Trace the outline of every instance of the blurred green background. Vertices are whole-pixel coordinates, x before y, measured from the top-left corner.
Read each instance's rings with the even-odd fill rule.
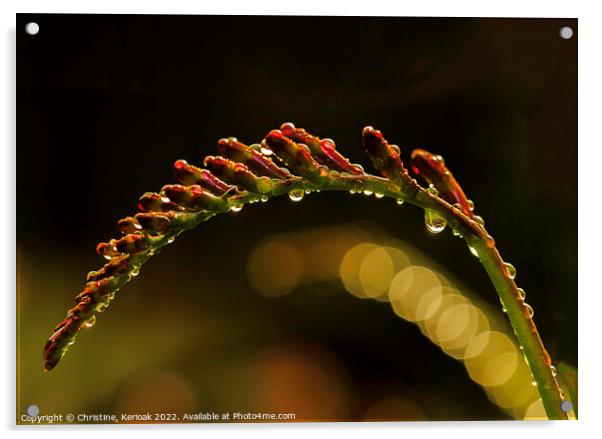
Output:
[[[426,419],[509,419],[513,414],[498,407],[468,374],[463,364],[446,355],[413,324],[400,319],[386,302],[356,299],[335,276],[303,282],[303,272],[288,294],[270,297],[258,293],[247,273],[251,256],[261,243],[277,234],[303,233],[329,226],[353,225],[355,231],[378,229],[378,239],[394,239],[418,249],[448,277],[454,276],[485,307],[502,315],[496,295],[479,263],[449,231],[434,237],[425,230],[419,209],[367,197],[329,192],[308,196],[299,204],[285,198],[247,207],[237,215],[222,215],[188,233],[146,265],[137,279],[123,288],[92,331],[84,333],[57,369],[45,375],[41,355],[44,342],[83,286],[86,273],[102,265],[94,246],[117,235],[115,221],[136,211],[137,197],[173,181],[171,165],[179,157],[199,166],[203,156],[215,153],[216,140],[231,135],[249,144],[260,140],[269,130],[289,120],[322,137],[334,137],[340,150],[357,163],[368,164],[360,146],[360,129],[369,124],[381,129],[391,142],[399,144],[407,161],[411,149],[421,147],[443,155],[497,242],[503,257],[518,268],[517,280],[535,311],[535,320],[553,359],[577,363],[577,21],[573,19],[486,19],[60,15],[19,14],[17,21],[17,232],[18,282],[17,415],[32,403],[40,406],[40,414],[77,412],[268,411],[297,414],[297,420]],[[30,20],[41,24],[36,37],[20,31]],[[570,25],[576,33],[571,40],[560,39],[559,28]],[[310,235],[317,245],[328,238],[327,232]]]

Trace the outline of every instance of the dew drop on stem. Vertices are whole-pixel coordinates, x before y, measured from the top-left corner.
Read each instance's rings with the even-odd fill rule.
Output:
[[[516,276],[517,272],[515,267],[511,264],[506,262],[505,264],[504,262],[504,267],[508,277],[513,280]]]
[[[425,223],[427,230],[433,233],[439,233],[445,229],[446,225],[446,220],[436,212],[430,209],[425,209]]]
[[[240,212],[243,208],[243,206],[241,205],[233,205],[230,210],[235,213]]]
[[[525,303],[524,302],[525,314],[529,319],[533,318],[534,314],[534,310],[533,309],[529,304]]]
[[[520,288],[518,288],[517,290],[518,296],[519,294],[520,299],[524,301],[526,297],[526,293],[524,289]]]
[[[404,204],[404,200],[402,199],[397,199],[396,203],[398,204],[396,205],[402,205]]]
[[[365,189],[363,192],[363,194],[367,196],[371,196],[373,193],[374,192],[368,189]]]
[[[438,190],[433,186],[431,184],[427,190],[427,192],[431,195],[435,197],[437,197],[439,194]]]
[[[468,208],[469,206],[470,211],[474,211],[475,206],[473,201],[469,199],[468,201],[467,199]]]
[[[303,190],[291,190],[289,193],[289,197],[292,201],[297,202],[301,201],[304,197],[304,193],[305,194]]]

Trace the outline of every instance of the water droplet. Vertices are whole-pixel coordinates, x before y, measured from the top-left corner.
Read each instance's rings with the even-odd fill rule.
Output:
[[[529,319],[533,318],[534,314],[534,310],[533,309],[529,304],[525,303],[524,302],[525,314]]]
[[[256,143],[249,145],[249,148],[255,151],[261,152],[262,148],[260,144]]]
[[[361,193],[363,190],[364,185],[362,181],[360,180],[356,180],[358,181],[353,182],[352,186],[356,193]]]
[[[524,289],[520,288],[518,288],[517,290],[518,296],[519,294],[520,299],[524,301],[526,297],[526,293]]]
[[[454,229],[452,231],[453,236],[457,237],[462,238],[462,235],[458,230]]]
[[[507,313],[507,311],[506,307],[503,306],[502,309],[503,312],[506,313]]]
[[[484,219],[481,216],[475,215],[473,219],[474,219],[475,223],[476,222],[483,227],[485,223]]]
[[[96,316],[93,315],[87,320],[85,322],[83,326],[83,327],[88,328],[90,328],[94,326],[96,322]]]
[[[535,387],[537,386],[537,382],[534,378],[531,382],[531,385]]]
[[[433,233],[439,233],[445,229],[446,225],[446,221],[444,218],[434,211],[429,209],[425,209],[425,224],[428,230]]]
[[[476,249],[473,247],[469,245],[468,246],[469,250],[472,255],[476,257],[478,257],[478,253]]]
[[[360,164],[354,164],[353,166],[358,170],[362,172],[362,173],[366,172],[364,170],[364,167]]]
[[[271,149],[262,146],[260,149],[261,153],[266,156],[269,156],[273,155],[273,151]]]
[[[461,211],[462,210],[462,206],[458,203],[456,203],[451,206],[456,209]]]
[[[470,211],[474,211],[475,206],[473,201],[469,199],[468,201],[467,199],[467,203],[469,207]]]
[[[404,204],[404,200],[402,199],[397,199],[397,205],[401,205]]]
[[[289,193],[289,197],[292,201],[297,202],[301,201],[303,199],[304,195],[304,191],[302,190],[291,190]]]
[[[104,302],[101,302],[101,303],[97,305],[96,310],[97,312],[101,313],[105,311],[108,307],[108,303]]]
[[[268,177],[262,176],[264,177],[259,177],[256,182],[257,184],[257,189],[259,192],[264,194],[269,192],[273,190],[273,185],[274,187],[272,180]]]
[[[552,376],[556,377],[557,375],[557,371],[554,365],[550,365],[550,370],[552,374]]]
[[[108,260],[108,261],[112,260],[113,256],[105,253],[106,254],[103,254],[104,259]]]
[[[267,196],[261,196],[260,201],[264,203],[268,201],[269,199],[269,197]]]
[[[319,168],[319,172],[320,176],[324,177],[328,176],[329,168],[325,166],[320,166]]]
[[[137,269],[133,269],[130,273],[132,277],[135,277],[139,275],[139,269],[135,268]]]
[[[353,195],[354,194],[356,194],[356,192],[353,188],[349,190],[349,193]]]
[[[331,177],[336,178],[340,176],[339,172],[335,170],[330,170],[328,174]]]
[[[444,158],[440,155],[436,155],[432,157],[434,158],[433,159],[441,163],[442,164],[446,163],[445,162]]]
[[[401,152],[400,149],[397,145],[391,144],[393,145],[389,145],[392,150],[398,155],[400,155]]]
[[[365,189],[363,192],[364,195],[369,196],[373,194],[373,191],[369,190],[370,189]]]
[[[435,197],[437,197],[439,194],[438,190],[432,185],[431,184],[427,190],[427,192],[431,195]]]
[[[310,194],[312,191],[309,189],[305,189],[305,194]]]
[[[235,213],[240,212],[243,208],[243,206],[241,205],[233,205],[230,210]]]
[[[170,236],[167,240],[167,243],[170,244],[174,242],[175,238],[174,236]]]
[[[335,147],[336,145],[333,139],[329,138],[323,138],[322,140],[321,138],[321,143],[328,143],[332,145],[332,147]]]
[[[380,199],[384,197],[384,194],[383,193],[375,192],[374,195],[377,199]]]
[[[506,262],[505,264],[504,262],[504,266],[507,274],[510,279],[514,279],[515,278],[517,273],[515,267],[511,264]]]

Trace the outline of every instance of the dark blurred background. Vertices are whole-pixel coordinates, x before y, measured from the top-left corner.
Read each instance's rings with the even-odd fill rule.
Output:
[[[343,286],[305,285],[288,295],[269,299],[253,292],[245,275],[249,253],[265,236],[345,223],[375,224],[392,237],[413,244],[480,295],[481,299],[499,308],[498,299],[479,263],[451,233],[428,235],[419,209],[339,193],[320,193],[294,205],[286,198],[246,208],[239,215],[222,215],[190,232],[146,266],[139,277],[120,291],[118,298],[92,331],[83,335],[56,370],[44,375],[41,353],[46,338],[84,284],[84,273],[102,266],[94,245],[117,235],[115,221],[136,211],[137,197],[172,181],[171,164],[180,157],[200,166],[202,157],[216,152],[216,140],[229,135],[252,144],[283,122],[291,121],[322,137],[333,137],[339,148],[356,163],[368,164],[360,145],[360,131],[366,124],[380,128],[391,142],[399,144],[407,161],[410,149],[421,147],[443,155],[497,242],[503,257],[518,268],[517,280],[535,311],[535,320],[553,358],[577,365],[577,23],[576,19],[492,19],[56,15],[20,14],[17,19],[17,210],[19,306],[18,408],[37,403],[43,412],[55,410],[107,411],[149,403],[150,409],[181,407],[209,411],[278,406],[278,389],[284,388],[301,399],[287,408],[312,419],[362,420],[373,402],[400,394],[418,406],[414,419],[505,419],[509,417],[468,377],[462,364],[448,357],[382,303],[361,301],[345,293]],[[40,24],[40,33],[32,37],[22,30],[30,20]],[[263,387],[261,374],[280,376],[281,381]],[[571,26],[575,35],[566,41],[558,35],[562,26]],[[305,381],[294,381],[296,369],[307,374]]]

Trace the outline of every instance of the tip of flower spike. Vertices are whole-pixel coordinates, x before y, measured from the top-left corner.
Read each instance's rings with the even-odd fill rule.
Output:
[[[229,145],[234,143],[238,140],[237,139],[236,137],[229,137],[227,138],[223,138],[219,139],[218,144],[224,146]]]
[[[185,160],[182,159],[178,160],[174,163],[174,167],[176,170],[180,170],[185,168],[188,164],[189,163]]]
[[[277,129],[273,129],[275,130],[271,130],[267,135],[266,138],[270,138],[276,140],[282,139],[284,136],[282,131]]]
[[[296,129],[295,125],[291,122],[284,122],[280,127],[280,129],[285,136],[289,137],[294,134],[294,133]]]

